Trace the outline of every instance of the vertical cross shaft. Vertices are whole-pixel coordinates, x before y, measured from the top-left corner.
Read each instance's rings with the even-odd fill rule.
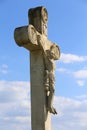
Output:
[[[44,79],[45,69],[43,57],[43,53],[38,44],[37,39],[36,33],[33,32],[35,27],[35,29],[38,33],[39,34],[44,36],[46,41],[47,38],[47,23],[48,15],[46,9],[43,7],[36,7],[38,8],[30,9],[28,15],[29,13],[29,26],[25,26],[21,27],[15,29],[14,36],[16,43],[20,46],[22,46],[30,50],[30,72],[31,90],[31,118],[32,130],[51,130],[51,117],[50,112],[47,111],[46,95],[44,84]],[[52,43],[49,40],[46,47],[49,48]],[[44,43],[44,39],[42,38],[43,43],[45,44],[46,44],[46,42]],[[33,31],[32,30],[32,25],[34,26]]]
[[[51,128],[50,124],[51,120],[50,113],[48,112],[47,114],[46,107],[46,99],[44,83],[43,84],[44,80],[44,72],[45,74],[44,70],[45,70],[44,66],[44,62],[43,57],[42,50],[34,50],[36,51],[31,51],[30,54],[30,59],[31,63],[30,61],[31,66],[30,64],[31,76],[31,114],[32,126],[32,130],[50,130]],[[30,9],[29,12],[29,23],[32,24],[39,33],[46,36],[47,38],[47,21],[48,17],[46,9],[43,7],[38,7],[34,9]]]

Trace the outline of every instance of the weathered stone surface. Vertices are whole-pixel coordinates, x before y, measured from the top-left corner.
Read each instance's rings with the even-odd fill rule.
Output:
[[[14,37],[16,42],[19,46],[25,47],[27,49],[31,51],[34,50],[40,49],[37,42],[37,35],[35,31],[37,30],[31,25],[27,26],[21,27],[15,29],[14,33]]]
[[[56,114],[57,114],[56,109],[52,106],[53,102],[54,93],[55,89],[54,85],[55,81],[54,70],[55,72],[55,60],[59,59],[60,55],[60,51],[58,45],[57,45],[54,43],[53,43],[47,39],[47,27],[48,15],[47,10],[43,7],[39,7],[31,9],[30,9],[28,14],[29,16],[29,23],[31,23],[27,26],[20,27],[15,29],[14,33],[14,37],[17,44],[18,45],[30,50],[30,72],[31,90],[31,114],[32,130],[51,130],[51,113]]]

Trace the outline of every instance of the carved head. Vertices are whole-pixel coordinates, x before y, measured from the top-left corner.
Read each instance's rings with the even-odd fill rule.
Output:
[[[46,8],[41,6],[42,7],[31,8],[28,13],[29,19],[29,23],[33,25],[38,32],[45,35],[46,37],[47,35],[47,28],[48,14]]]
[[[41,14],[42,20],[46,25],[48,20],[48,15],[47,11],[45,7],[42,7]]]
[[[51,44],[50,51],[50,58],[55,59],[53,60],[58,60],[60,56],[60,50],[58,46],[57,44],[56,46],[55,42],[52,46]]]

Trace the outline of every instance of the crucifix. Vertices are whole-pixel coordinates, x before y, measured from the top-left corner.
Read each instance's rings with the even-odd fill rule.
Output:
[[[51,113],[53,114],[57,114],[57,112],[55,108],[53,106],[53,100],[55,89],[54,85],[55,83],[55,78],[54,74],[55,70],[55,60],[58,60],[60,56],[60,50],[57,44],[53,43],[47,39],[47,28],[48,14],[46,8],[41,6],[42,7],[38,7],[29,9],[28,15],[29,19],[29,25],[21,27],[16,28],[14,32],[14,38],[18,46],[23,47],[30,51],[30,74],[31,92],[31,116],[32,130],[51,130]]]

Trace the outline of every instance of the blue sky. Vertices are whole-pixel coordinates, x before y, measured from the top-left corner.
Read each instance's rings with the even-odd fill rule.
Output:
[[[48,11],[48,39],[56,43],[60,46],[61,51],[61,55],[60,60],[56,62],[56,70],[55,74],[56,80],[55,90],[56,88],[54,104],[56,108],[59,113],[57,116],[52,116],[52,129],[59,130],[57,129],[66,130],[87,130],[87,50],[87,10],[87,1],[85,0],[30,0],[32,1],[26,0],[1,0],[0,3],[0,130],[7,130],[11,129],[16,130],[30,130],[31,128],[30,121],[31,123],[30,112],[30,75],[29,64],[30,66],[29,59],[29,52],[23,48],[17,46],[14,40],[14,29],[17,27],[23,26],[28,24],[28,9],[33,7],[42,6],[42,5],[46,7]]]

